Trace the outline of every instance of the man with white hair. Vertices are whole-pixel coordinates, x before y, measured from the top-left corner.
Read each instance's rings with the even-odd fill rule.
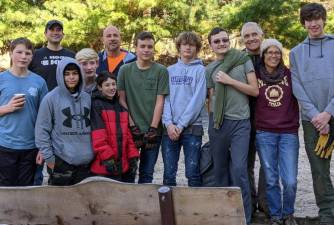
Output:
[[[97,69],[97,73],[104,71],[107,71],[117,76],[119,69],[122,65],[136,60],[136,56],[132,53],[125,50],[121,48],[121,34],[118,28],[112,25],[108,25],[103,31],[102,39],[105,49],[99,53],[99,66]]]
[[[241,36],[246,48],[245,51],[248,52],[252,60],[255,67],[259,64],[260,60],[260,46],[262,42],[263,38],[263,32],[261,28],[257,23],[253,22],[248,22],[243,25],[243,26],[241,30]]]
[[[268,211],[266,203],[265,184],[264,173],[261,167],[260,171],[258,185],[258,189],[256,192],[256,186],[255,182],[254,169],[256,157],[255,137],[256,133],[255,125],[254,121],[255,107],[256,97],[249,96],[250,113],[251,129],[250,141],[249,145],[248,164],[248,172],[251,192],[253,211],[254,214],[258,208],[260,211],[265,212],[268,216]],[[252,60],[255,69],[257,69],[260,63],[260,48],[263,38],[263,32],[261,28],[257,23],[253,22],[246,22],[243,26],[241,30],[241,36],[243,41],[245,45],[245,50],[249,55]]]

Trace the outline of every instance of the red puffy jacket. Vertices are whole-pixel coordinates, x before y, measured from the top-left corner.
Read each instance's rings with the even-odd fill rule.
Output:
[[[112,158],[119,162],[119,150],[118,141],[122,143],[121,149],[122,159],[121,158],[122,166],[122,173],[126,173],[129,168],[129,159],[136,157],[139,157],[139,152],[135,145],[130,131],[128,125],[128,113],[126,109],[120,105],[117,99],[109,100],[105,98],[98,92],[94,92],[92,98],[91,112],[92,142],[95,157],[91,166],[91,171],[96,174],[103,175],[110,175],[103,164],[103,161]],[[116,113],[119,112],[119,116],[121,135],[117,136]]]

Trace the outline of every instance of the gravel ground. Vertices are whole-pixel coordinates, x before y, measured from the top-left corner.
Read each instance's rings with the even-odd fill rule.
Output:
[[[304,147],[304,145],[302,129],[300,128],[299,132],[300,142],[299,156],[298,167],[298,187],[296,200],[295,207],[295,216],[301,217],[312,216],[310,217],[317,216],[318,211],[317,207],[315,203],[315,199],[313,191],[313,186],[310,167],[306,153]],[[177,184],[181,186],[187,186],[187,181],[185,177],[184,160],[183,153],[181,152],[179,167],[177,175]],[[160,153],[158,161],[155,168],[154,180],[153,182],[157,184],[162,184],[163,170],[163,166],[162,159]],[[257,156],[255,170],[256,175],[258,175],[259,166],[260,162]],[[206,131],[203,140],[203,144],[208,140],[208,136]],[[331,174],[334,175],[334,169],[332,165],[331,170]]]

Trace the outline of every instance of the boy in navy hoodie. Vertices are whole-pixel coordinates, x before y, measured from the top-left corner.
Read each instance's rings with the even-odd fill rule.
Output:
[[[202,123],[206,93],[205,67],[203,65],[201,60],[196,57],[201,48],[201,40],[194,32],[182,32],[177,38],[176,43],[176,47],[180,55],[180,58],[177,63],[168,67],[169,77],[170,94],[165,99],[162,121],[165,127],[165,130],[162,141],[162,153],[164,165],[164,176],[163,181],[164,185],[176,186],[176,175],[178,167],[178,163],[181,147],[183,147],[185,158],[185,171],[189,186],[201,186],[201,180],[199,166],[200,150],[202,142],[203,128]]]
[[[81,181],[90,175],[90,164],[93,158],[93,153],[91,143],[91,134],[90,115],[91,99],[90,95],[83,90],[84,86],[84,81],[83,74],[78,63],[73,59],[65,56],[58,64],[56,73],[58,86],[46,95],[42,102],[39,110],[35,128],[35,142],[46,162],[48,171],[50,175],[49,180],[49,184],[54,185],[72,185]]]

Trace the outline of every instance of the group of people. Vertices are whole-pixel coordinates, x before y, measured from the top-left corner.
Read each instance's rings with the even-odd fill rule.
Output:
[[[32,43],[26,38],[17,38],[10,43],[11,67],[0,74],[0,186],[11,186],[40,185],[43,180],[42,169],[45,161],[49,177],[49,185],[73,185],[94,174],[133,184],[139,169],[138,183],[151,183],[160,147],[164,165],[163,184],[176,186],[176,176],[181,147],[185,156],[185,172],[189,187],[202,187],[202,180],[199,168],[206,100],[209,114],[209,139],[216,187],[239,186],[241,190],[247,224],[251,222],[252,214],[258,209],[268,213],[272,225],[297,225],[293,216],[297,187],[299,138],[298,134],[300,109],[304,135],[305,147],[311,167],[314,191],[321,225],[334,224],[334,191],[330,175],[330,158],[320,158],[314,150],[320,135],[334,136],[334,36],[325,34],[326,10],[321,4],[309,3],[300,8],[300,21],[308,33],[306,39],[290,51],[290,69],[283,63],[283,46],[277,39],[264,39],[263,31],[257,23],[247,21],[240,32],[246,49],[240,50],[230,48],[229,32],[216,26],[208,35],[208,42],[216,57],[214,61],[205,67],[198,57],[202,44],[200,37],[193,32],[181,32],[176,39],[176,48],[179,54],[179,60],[168,68],[153,61],[155,40],[152,33],[144,31],[138,34],[134,39],[135,54],[121,48],[121,33],[117,27],[110,25],[104,29],[102,38],[105,49],[100,54],[89,48],[85,48],[76,53],[62,47],[61,42],[64,35],[62,21],[52,20],[46,24],[45,31],[47,46],[34,51]],[[254,177],[255,152],[259,155],[261,165],[259,187],[256,192]]]

